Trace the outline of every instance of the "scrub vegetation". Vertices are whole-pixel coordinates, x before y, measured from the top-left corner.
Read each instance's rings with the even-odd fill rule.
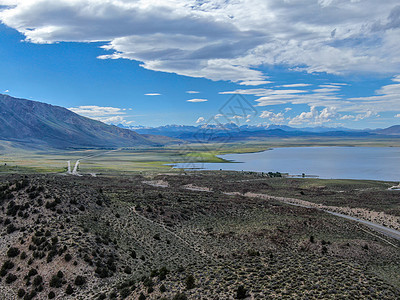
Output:
[[[312,209],[290,206],[277,201],[246,197],[222,192],[264,192],[280,194],[286,185],[287,194],[313,198],[332,203],[333,196],[320,191],[327,189],[345,189],[349,196],[353,189],[354,199],[364,197],[353,188],[374,187],[376,194],[382,192],[382,205],[396,211],[399,206],[385,196],[386,183],[340,182],[306,179],[295,179],[262,177],[258,174],[233,172],[189,172],[185,174],[82,177],[61,175],[4,175],[0,177],[0,294],[9,299],[204,299],[219,297],[221,299],[312,298],[352,298],[399,299],[400,242],[373,231],[368,227]],[[168,183],[158,186],[149,185],[152,181]],[[210,189],[196,189],[194,185]],[[314,186],[326,186],[316,190]]]

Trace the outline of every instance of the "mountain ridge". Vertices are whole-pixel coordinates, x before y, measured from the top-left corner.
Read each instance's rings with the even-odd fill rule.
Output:
[[[221,141],[225,141],[229,138],[230,141],[235,141],[271,137],[379,137],[387,135],[384,132],[380,134],[380,130],[359,130],[342,127],[325,127],[321,126],[317,127],[296,128],[285,125],[245,125],[239,126],[233,123],[216,125],[212,124],[206,124],[195,126],[187,125],[168,125],[151,128],[140,126],[130,128],[141,134],[161,135],[188,141],[211,141],[216,142]],[[117,126],[124,126],[120,124]]]
[[[152,141],[131,130],[120,128],[116,126],[104,124],[104,123],[81,116],[63,107],[51,105],[46,103],[13,97],[6,95],[0,94],[0,139],[3,140],[33,144],[41,144],[55,148],[82,147],[112,147],[153,146],[158,145],[154,138]]]

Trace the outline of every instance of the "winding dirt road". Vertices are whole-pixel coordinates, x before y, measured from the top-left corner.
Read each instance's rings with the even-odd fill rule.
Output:
[[[236,192],[225,192],[224,194],[232,196],[238,195],[253,198],[259,198],[267,200],[273,200],[285,203],[285,204],[312,209],[317,209],[335,216],[347,219],[365,225],[371,229],[384,235],[397,240],[400,241],[400,217],[386,214],[382,212],[373,212],[363,209],[344,207],[327,206],[299,199],[271,196],[266,194],[250,193],[250,192],[243,194]],[[212,188],[195,186],[192,184],[191,184],[180,187],[184,189],[206,192],[213,192]],[[170,187],[166,181],[161,185],[154,181],[144,181],[143,183],[164,188]],[[371,222],[376,220],[389,224],[392,228],[373,222]],[[366,220],[357,216],[362,215],[371,220]],[[389,241],[385,240],[388,243],[397,248],[399,247]],[[377,236],[378,238],[382,239],[381,237]],[[367,232],[371,234],[373,233]]]

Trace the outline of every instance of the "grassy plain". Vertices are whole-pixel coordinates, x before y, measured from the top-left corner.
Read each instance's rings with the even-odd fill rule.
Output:
[[[377,138],[373,139],[359,138],[355,139],[351,138],[270,138],[265,140],[217,144],[176,144],[163,147],[142,148],[123,148],[111,152],[112,149],[75,149],[61,150],[30,146],[18,147],[9,142],[0,141],[0,172],[37,172],[42,173],[55,172],[65,172],[68,159],[73,165],[79,158],[81,162],[80,168],[81,172],[116,174],[144,172],[177,172],[172,170],[170,164],[184,162],[226,162],[216,155],[232,153],[246,153],[262,151],[279,147],[297,147],[330,146],[391,147],[400,147],[400,139]]]

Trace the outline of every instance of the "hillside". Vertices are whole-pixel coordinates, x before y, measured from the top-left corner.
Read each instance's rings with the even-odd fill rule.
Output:
[[[400,136],[400,125],[396,125],[383,129],[375,131],[379,134],[388,135],[396,135]]]
[[[0,139],[9,141],[20,142],[25,144],[40,145],[57,148],[76,147],[128,147],[144,145],[155,145],[159,144],[156,139],[148,140],[136,132],[110,125],[78,115],[64,108],[30,100],[14,98],[7,95],[0,94]]]
[[[384,202],[378,207],[386,207],[396,196],[382,183],[374,190],[356,191],[353,183],[328,185],[330,181],[319,181],[326,186],[304,186],[304,180],[263,177],[226,172],[202,174],[197,172],[190,175],[161,175],[151,179],[140,176],[118,177],[79,177],[55,175],[0,175],[0,299],[236,299],[365,299],[400,299],[399,285],[400,255],[397,241],[381,235],[362,225],[329,215],[317,210],[285,205],[279,201],[245,197],[239,194],[225,194],[221,192],[236,192],[271,193],[284,191],[295,196],[328,201],[331,193],[363,203],[360,199],[369,199],[367,205],[375,205],[377,198]],[[193,186],[193,182],[210,190]]]

